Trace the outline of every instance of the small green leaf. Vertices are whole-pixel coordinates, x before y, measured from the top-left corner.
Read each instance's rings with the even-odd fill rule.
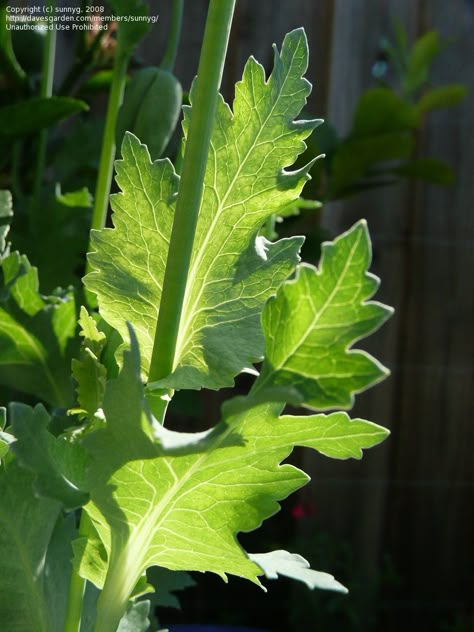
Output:
[[[309,265],[300,266],[295,280],[289,281],[282,286],[276,297],[270,300],[265,307],[262,319],[266,342],[265,358],[261,373],[254,386],[254,393],[269,387],[290,386],[300,392],[306,406],[314,409],[351,408],[355,395],[386,377],[388,371],[366,352],[350,348],[354,343],[377,329],[392,313],[393,309],[374,301],[369,301],[379,285],[379,280],[367,271],[371,261],[370,241],[365,221],[361,221],[333,242],[323,243],[321,261],[319,270]]]
[[[407,94],[411,95],[425,83],[428,79],[430,70],[435,57],[441,52],[443,45],[440,39],[438,32],[432,31],[427,33],[417,40],[411,50],[408,58],[406,74],[404,81],[404,86]]]
[[[126,19],[118,21],[118,44],[120,53],[127,56],[131,54],[142,39],[150,29],[150,25],[146,20],[134,19],[129,19],[130,17],[135,18],[146,17],[148,14],[148,8],[146,3],[141,0],[109,0],[109,3],[116,15]]]
[[[367,90],[360,98],[356,107],[352,129],[350,137],[355,138],[380,134],[387,134],[393,132],[399,132],[414,129],[419,125],[419,118],[417,110],[409,102],[402,100],[392,89],[380,87]]]
[[[1,262],[6,246],[6,237],[9,231],[9,224],[10,220],[13,215],[12,204],[12,197],[10,192],[6,190],[0,190],[0,262]]]
[[[72,373],[77,385],[76,390],[78,404],[81,414],[85,414],[88,418],[93,418],[102,406],[107,372],[105,368],[90,349],[86,348],[81,351],[81,360],[72,359]]]
[[[15,439],[15,437],[9,433],[4,431],[6,424],[6,407],[0,407],[0,465],[2,458],[8,453],[10,445]]]
[[[88,208],[92,207],[93,199],[87,187],[74,191],[62,194],[59,182],[56,186],[56,200],[65,206],[75,208]]]
[[[148,67],[142,69],[135,74],[127,86],[123,103],[118,115],[116,129],[116,143],[119,148],[122,144],[126,131],[132,132],[146,145],[153,159],[159,158],[163,153],[176,127],[181,112],[182,98],[182,89],[180,84],[173,74],[156,67]]]
[[[467,93],[467,87],[461,84],[450,84],[448,85],[434,88],[424,93],[417,103],[416,108],[419,113],[425,113],[434,109],[445,108],[451,107],[457,104],[464,99]]]
[[[15,137],[25,136],[51,126],[79,112],[89,110],[88,105],[82,101],[65,97],[52,97],[46,98],[34,97],[27,100],[0,108],[0,140],[10,140]]]
[[[81,305],[79,320],[80,331],[79,334],[84,340],[83,341],[84,346],[90,349],[95,355],[99,355],[104,347],[106,342],[106,336],[103,331],[99,331],[97,323],[94,317],[90,316],[85,307]]]
[[[80,86],[80,95],[87,95],[94,94],[102,92],[108,92],[111,86],[113,74],[112,70],[101,70],[96,72]]]
[[[80,311],[79,324],[81,328],[79,334],[83,339],[81,347],[80,359],[72,359],[72,373],[77,385],[76,390],[79,409],[81,414],[93,419],[98,410],[102,407],[107,374],[107,370],[101,362],[101,355],[106,343],[105,333],[98,331],[96,322],[88,313],[83,305]]]
[[[33,409],[27,405],[15,403],[10,408],[11,427],[16,439],[12,449],[21,465],[34,473],[35,477],[34,487],[38,494],[61,502],[64,507],[69,510],[82,505],[88,501],[88,456],[84,449],[77,443],[71,441],[65,437],[54,437],[48,430],[50,416],[40,404]]]
[[[140,601],[129,605],[126,612],[122,618],[117,629],[117,632],[145,632],[149,629],[150,621],[148,618],[150,611],[150,600]]]
[[[304,558],[297,554],[292,554],[283,550],[278,550],[270,553],[260,554],[250,554],[249,557],[261,567],[268,579],[277,579],[280,575],[304,582],[311,589],[316,588],[326,590],[330,590],[343,593],[347,593],[349,591],[330,574],[311,569],[309,563]]]

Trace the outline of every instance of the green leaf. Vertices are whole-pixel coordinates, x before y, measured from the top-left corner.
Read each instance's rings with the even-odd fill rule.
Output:
[[[175,371],[165,384],[175,388],[217,388],[232,385],[234,376],[262,357],[263,349],[260,315],[263,305],[295,267],[302,238],[283,239],[273,244],[258,236],[258,231],[267,218],[298,198],[306,179],[309,166],[293,173],[285,171],[305,149],[304,140],[316,125],[314,121],[294,121],[306,101],[311,85],[301,77],[307,68],[307,43],[303,30],[297,30],[286,36],[280,56],[276,51],[274,70],[267,81],[261,65],[251,58],[245,67],[243,80],[237,84],[233,112],[220,98],[205,179],[205,188],[197,228],[175,359]],[[137,334],[142,352],[144,373],[148,370],[156,326],[178,182],[171,163],[163,159],[152,164],[147,151],[133,136],[127,134],[122,149],[123,160],[116,162],[117,181],[123,193],[112,197],[114,228],[93,233],[93,253],[88,256],[93,271],[85,278],[86,287],[97,294],[101,315],[127,340],[126,320],[131,322]],[[190,113],[188,109],[184,126],[187,131]]]
[[[297,554],[292,554],[282,550],[278,550],[270,553],[260,554],[250,554],[249,557],[261,567],[268,579],[277,579],[280,575],[301,581],[307,585],[310,590],[316,588],[344,593],[349,591],[330,574],[314,570],[309,568],[309,564],[304,558]]]
[[[76,113],[88,110],[88,105],[82,101],[65,97],[52,97],[46,98],[34,97],[27,100],[0,108],[0,141],[10,140],[14,137],[22,137],[51,126]]]
[[[130,19],[130,17],[138,18],[148,16],[148,11],[147,4],[141,0],[109,0],[110,5],[116,15],[126,19],[118,21],[118,44],[120,53],[127,56],[131,54],[141,40],[146,34],[150,28],[150,24],[146,20],[134,19]]]
[[[97,329],[96,322],[82,305],[79,318],[80,334],[83,339],[81,348],[80,359],[72,359],[72,373],[77,385],[76,390],[80,413],[93,419],[97,412],[102,406],[105,389],[107,370],[101,362],[101,354],[106,342],[105,334]]]
[[[71,402],[72,391],[69,377],[71,360],[74,349],[74,337],[76,326],[76,313],[74,294],[70,290],[50,296],[42,296],[39,292],[37,273],[36,268],[32,267],[26,257],[14,252],[2,260],[3,281],[0,286],[0,383],[20,391],[34,395],[47,402],[59,407],[67,407]]]
[[[116,632],[145,632],[149,629],[150,621],[148,617],[150,610],[150,601],[146,600],[130,604],[120,622]]]
[[[341,143],[333,159],[330,183],[330,198],[334,199],[351,193],[353,189],[358,187],[360,180],[368,175],[370,168],[384,162],[396,160],[408,160],[412,154],[415,146],[415,141],[413,135],[407,132],[391,132],[386,134],[380,134],[358,138],[351,138]]]
[[[91,500],[86,509],[107,552],[108,568],[102,596],[104,603],[123,604],[146,568],[156,565],[175,570],[211,571],[225,578],[227,574],[235,574],[258,584],[263,571],[241,548],[236,538],[238,533],[253,530],[279,509],[278,502],[306,483],[309,478],[294,466],[281,464],[296,445],[309,447],[340,458],[359,457],[361,448],[380,442],[387,434],[386,430],[362,420],[350,421],[345,413],[295,417],[278,417],[281,404],[263,404],[254,408],[235,413],[233,406],[223,408],[224,420],[201,441],[191,444],[188,450],[173,454],[161,449],[161,457],[131,460],[108,476],[104,468],[94,476],[96,484],[91,493]],[[97,572],[90,574],[89,569],[97,561],[97,548],[85,544],[75,560],[82,574],[92,581],[97,580]],[[118,423],[112,416],[107,416],[108,423]]]
[[[74,191],[62,194],[60,184],[56,184],[56,200],[64,206],[75,208],[88,208],[92,207],[93,199],[87,187]]]
[[[404,79],[404,88],[409,95],[412,94],[424,84],[428,79],[431,66],[436,56],[440,53],[443,48],[438,32],[432,31],[427,33],[416,41],[409,54],[406,75]]]
[[[132,132],[147,146],[152,158],[159,158],[164,152],[175,129],[181,112],[182,98],[182,89],[180,84],[173,74],[156,67],[148,67],[142,69],[135,74],[127,86],[123,103],[118,115],[116,129],[116,144],[120,148],[126,131]]]
[[[71,555],[70,542],[73,525],[70,520],[63,521],[60,517],[60,504],[50,499],[35,497],[32,488],[32,475],[18,467],[14,460],[0,467],[0,548],[2,552],[2,572],[0,576],[0,619],[3,630],[19,632],[63,632],[64,614],[66,604]]]
[[[106,472],[111,472],[130,460],[135,459],[155,457],[158,453],[157,448],[154,442],[152,427],[152,422],[145,399],[144,390],[140,375],[140,358],[138,346],[134,332],[130,328],[131,348],[124,351],[123,356],[123,365],[118,377],[107,381],[103,401],[103,409],[107,422],[104,428],[85,437],[84,444],[89,451],[94,454],[97,466],[102,475]]]
[[[15,437],[11,434],[5,431],[6,426],[7,422],[7,410],[4,406],[0,406],[0,459],[6,455],[9,449],[10,444],[15,441]]]
[[[86,503],[89,498],[87,491],[89,485],[88,476],[88,464],[89,458],[86,452],[77,442],[73,442],[67,437],[55,437],[47,430],[51,418],[42,405],[37,405],[34,409],[24,404],[14,403],[10,405],[11,428],[17,440],[12,444],[12,449],[21,465],[35,474],[34,489],[40,495],[59,501],[68,510],[78,507]]]
[[[171,571],[165,568],[160,568],[155,566],[147,569],[147,579],[155,588],[155,593],[151,594],[150,598],[154,606],[180,609],[180,604],[178,598],[174,593],[195,585],[196,583],[188,573],[181,571]]]
[[[302,394],[304,405],[314,409],[351,408],[355,394],[363,391],[384,378],[388,372],[381,364],[364,351],[351,349],[354,343],[377,329],[392,313],[392,309],[370,299],[378,288],[379,279],[366,271],[371,263],[370,240],[365,221],[361,221],[333,242],[323,243],[320,269],[305,264],[299,267],[296,278],[284,284],[275,298],[271,299],[265,307],[262,320],[266,341],[265,359],[260,376],[254,386],[253,392],[259,392],[269,387],[291,386]]]
[[[109,91],[111,86],[113,74],[112,70],[100,70],[96,72],[80,86],[80,95],[90,95]]]
[[[15,441],[15,437],[9,433],[4,431],[6,424],[6,407],[0,407],[0,465],[2,460],[8,452],[11,444]]]
[[[380,87],[367,90],[360,98],[356,107],[351,134],[351,138],[411,130],[419,126],[419,118],[417,109],[408,102],[403,100],[389,88]]]
[[[461,84],[451,84],[435,88],[434,88],[423,94],[416,105],[417,111],[420,113],[425,113],[434,109],[451,107],[457,104],[464,99],[467,93],[467,87]]]
[[[399,175],[411,178],[419,178],[426,181],[445,186],[453,185],[456,179],[456,175],[450,165],[443,161],[432,158],[422,158],[405,163],[392,170]]]
[[[11,240],[17,250],[27,253],[30,262],[38,268],[41,287],[43,292],[51,293],[57,286],[64,287],[70,284],[79,285],[77,272],[83,265],[84,253],[87,247],[87,237],[90,225],[90,214],[88,209],[68,206],[57,200],[55,193],[43,190],[44,195],[31,201],[33,206],[29,209],[29,220],[24,214],[19,214],[18,221],[13,223]],[[86,139],[77,141],[82,144]],[[76,155],[75,148],[71,150]]]
[[[1,262],[6,246],[6,237],[9,231],[9,221],[13,215],[12,204],[12,197],[10,192],[5,190],[0,190],[0,262]]]

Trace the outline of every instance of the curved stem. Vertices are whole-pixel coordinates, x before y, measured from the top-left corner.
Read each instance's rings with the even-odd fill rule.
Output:
[[[149,378],[149,382],[156,382],[173,372],[177,340],[198,216],[204,184],[204,178],[218,97],[235,4],[235,0],[211,0],[206,25],[202,50],[199,65],[196,87],[188,136],[186,143],[182,172],[162,292],[159,314],[152,355]]]
[[[115,141],[115,130],[118,111],[122,102],[126,79],[129,56],[122,53],[119,46],[116,52],[114,64],[111,88],[109,99],[98,174],[91,227],[93,229],[100,229],[104,227],[106,222],[109,195],[113,172],[113,164],[116,150]]]
[[[160,67],[164,70],[171,72],[173,70],[177,54],[181,30],[183,12],[184,0],[173,0],[171,23],[171,27],[164,56]]]
[[[3,5],[0,9],[0,62],[4,68],[6,74],[19,93],[24,93],[27,82],[27,76],[19,64],[14,53],[11,38],[11,31],[7,29],[7,7]]]

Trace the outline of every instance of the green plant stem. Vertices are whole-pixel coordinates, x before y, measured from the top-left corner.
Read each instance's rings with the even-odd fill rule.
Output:
[[[77,571],[73,567],[71,574],[68,596],[67,608],[64,628],[64,632],[79,632],[80,628],[83,602],[86,584],[86,580],[81,577]],[[87,537],[88,533],[88,517],[82,509],[81,519],[79,527],[78,536]]]
[[[173,371],[176,347],[189,267],[193,248],[194,238],[204,183],[204,178],[219,91],[235,4],[235,0],[211,0],[206,25],[198,73],[189,131],[186,143],[182,172],[165,274],[149,375],[149,382],[155,382],[167,376]]]
[[[171,72],[173,71],[178,49],[182,23],[184,0],[173,0],[171,23],[171,27],[164,56],[160,67],[164,70]]]
[[[47,30],[43,55],[42,76],[40,90],[40,96],[44,98],[52,97],[53,91],[54,69],[55,65],[56,39],[56,30]],[[38,146],[38,151],[33,191],[33,204],[38,200],[41,190],[43,180],[46,158],[48,131],[45,129],[40,132]],[[54,0],[49,0],[48,6],[53,8],[55,3]]]
[[[11,38],[11,31],[7,30],[7,7],[3,5],[0,9],[0,63],[4,70],[6,75],[16,89],[20,94],[24,92],[27,84],[27,76],[19,64],[14,53]]]
[[[109,99],[102,145],[97,184],[96,187],[92,220],[91,229],[101,229],[105,226],[107,214],[109,195],[113,172],[113,164],[116,150],[115,141],[115,129],[118,112],[123,99],[129,55],[123,53],[118,44],[114,63],[112,81]]]

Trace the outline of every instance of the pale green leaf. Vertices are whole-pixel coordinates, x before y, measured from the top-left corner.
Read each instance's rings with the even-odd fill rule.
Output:
[[[80,328],[79,335],[84,339],[83,343],[85,347],[89,348],[95,355],[99,355],[106,343],[106,336],[104,332],[99,331],[97,323],[93,316],[89,315],[85,307],[81,306],[79,318],[79,324]]]
[[[82,349],[80,360],[72,359],[72,374],[76,384],[76,391],[78,403],[78,409],[89,418],[93,418],[102,405],[105,389],[105,385],[107,373],[105,368],[89,348]]]
[[[265,359],[260,376],[254,387],[254,393],[269,387],[290,386],[300,392],[306,406],[320,410],[352,407],[354,394],[365,390],[385,377],[388,372],[380,363],[364,351],[351,349],[353,344],[377,329],[392,314],[392,309],[375,301],[370,301],[379,284],[378,278],[367,272],[371,259],[370,241],[365,221],[361,221],[333,242],[323,243],[320,269],[307,265],[299,266],[296,278],[284,284],[276,296],[266,304],[263,314],[263,325],[266,341]]]
[[[258,554],[250,554],[249,557],[261,567],[268,579],[277,579],[280,575],[304,582],[311,589],[315,588],[345,593],[349,591],[330,574],[311,569],[309,563],[301,556],[297,554],[292,554],[283,550],[278,550],[270,553]]]
[[[61,502],[65,508],[69,510],[82,505],[88,501],[88,464],[89,458],[84,449],[76,442],[71,442],[67,437],[56,437],[48,431],[50,416],[42,405],[37,405],[34,409],[24,404],[14,403],[10,407],[10,420],[12,431],[16,439],[12,446],[12,450],[16,455],[20,464],[34,474],[34,488],[38,494]]]
[[[218,388],[231,385],[236,375],[263,356],[263,341],[260,322],[261,307],[295,268],[302,238],[285,239],[273,244],[258,236],[258,231],[267,218],[297,199],[308,176],[306,167],[293,173],[285,171],[305,149],[304,140],[316,125],[315,121],[293,121],[305,104],[311,86],[302,76],[306,70],[308,55],[306,37],[301,29],[286,36],[280,56],[276,51],[274,69],[267,81],[262,66],[251,57],[245,68],[243,79],[237,84],[233,112],[220,98],[212,138],[203,194],[175,358],[175,372],[165,383],[176,388]],[[93,253],[88,257],[93,271],[85,278],[86,287],[97,294],[101,315],[127,340],[126,320],[131,322],[139,339],[145,374],[148,369],[156,326],[178,182],[172,166],[166,159],[152,163],[146,150],[133,136],[127,134],[122,149],[123,160],[117,162],[117,181],[123,193],[112,197],[114,228],[93,233]],[[190,114],[188,109],[184,126],[186,132]]]
[[[56,406],[67,407],[72,403],[72,390],[69,376],[71,360],[75,348],[76,311],[74,293],[68,289],[51,296],[44,296],[39,293],[37,270],[31,266],[26,257],[13,252],[2,260],[3,285],[0,289],[0,383],[10,387],[36,396],[43,400]]]
[[[62,193],[59,182],[56,186],[56,200],[64,206],[75,208],[92,208],[93,198],[86,186],[78,190],[65,193]]]
[[[32,475],[19,467],[12,461],[0,467],[0,548],[2,552],[2,571],[0,575],[0,618],[2,630],[16,632],[63,632],[63,614],[65,609],[70,568],[70,522],[64,523],[60,517],[60,504],[50,499],[35,497],[32,488]]]
[[[150,622],[148,618],[150,610],[150,600],[146,600],[130,604],[121,620],[117,629],[117,632],[146,632],[149,628]]]
[[[224,408],[224,420],[201,442],[180,453],[171,454],[161,449],[161,456],[130,461],[100,480],[106,470],[103,463],[94,478],[96,484],[91,492],[91,500],[86,509],[107,552],[108,568],[104,589],[105,598],[114,602],[129,594],[145,570],[154,565],[176,570],[212,571],[225,578],[227,574],[238,575],[258,584],[262,569],[251,560],[236,540],[237,534],[255,529],[266,519],[279,510],[279,502],[307,482],[309,478],[294,466],[281,464],[295,446],[305,446],[344,458],[360,455],[360,449],[378,443],[387,435],[387,431],[362,420],[350,421],[345,413],[295,417],[279,417],[281,404],[263,404],[252,409],[234,413],[235,407],[229,405]],[[82,574],[93,582],[99,575],[88,571],[97,561],[97,545],[90,548],[86,543],[76,552],[76,563]]]
[[[80,329],[79,335],[83,338],[81,348],[80,359],[72,359],[72,373],[76,383],[76,391],[79,409],[81,414],[93,419],[98,410],[102,407],[107,373],[106,369],[101,362],[101,354],[106,342],[105,334],[97,329],[96,321],[88,313],[86,308],[82,305],[80,313],[79,323]]]
[[[84,445],[95,456],[99,476],[108,476],[110,472],[132,459],[150,458],[158,455],[158,449],[153,436],[153,421],[148,411],[144,393],[144,389],[140,376],[140,358],[138,346],[134,332],[130,327],[131,347],[123,352],[123,366],[117,378],[108,380],[106,384],[103,400],[103,410],[106,420],[105,428],[91,434],[84,438]]]

